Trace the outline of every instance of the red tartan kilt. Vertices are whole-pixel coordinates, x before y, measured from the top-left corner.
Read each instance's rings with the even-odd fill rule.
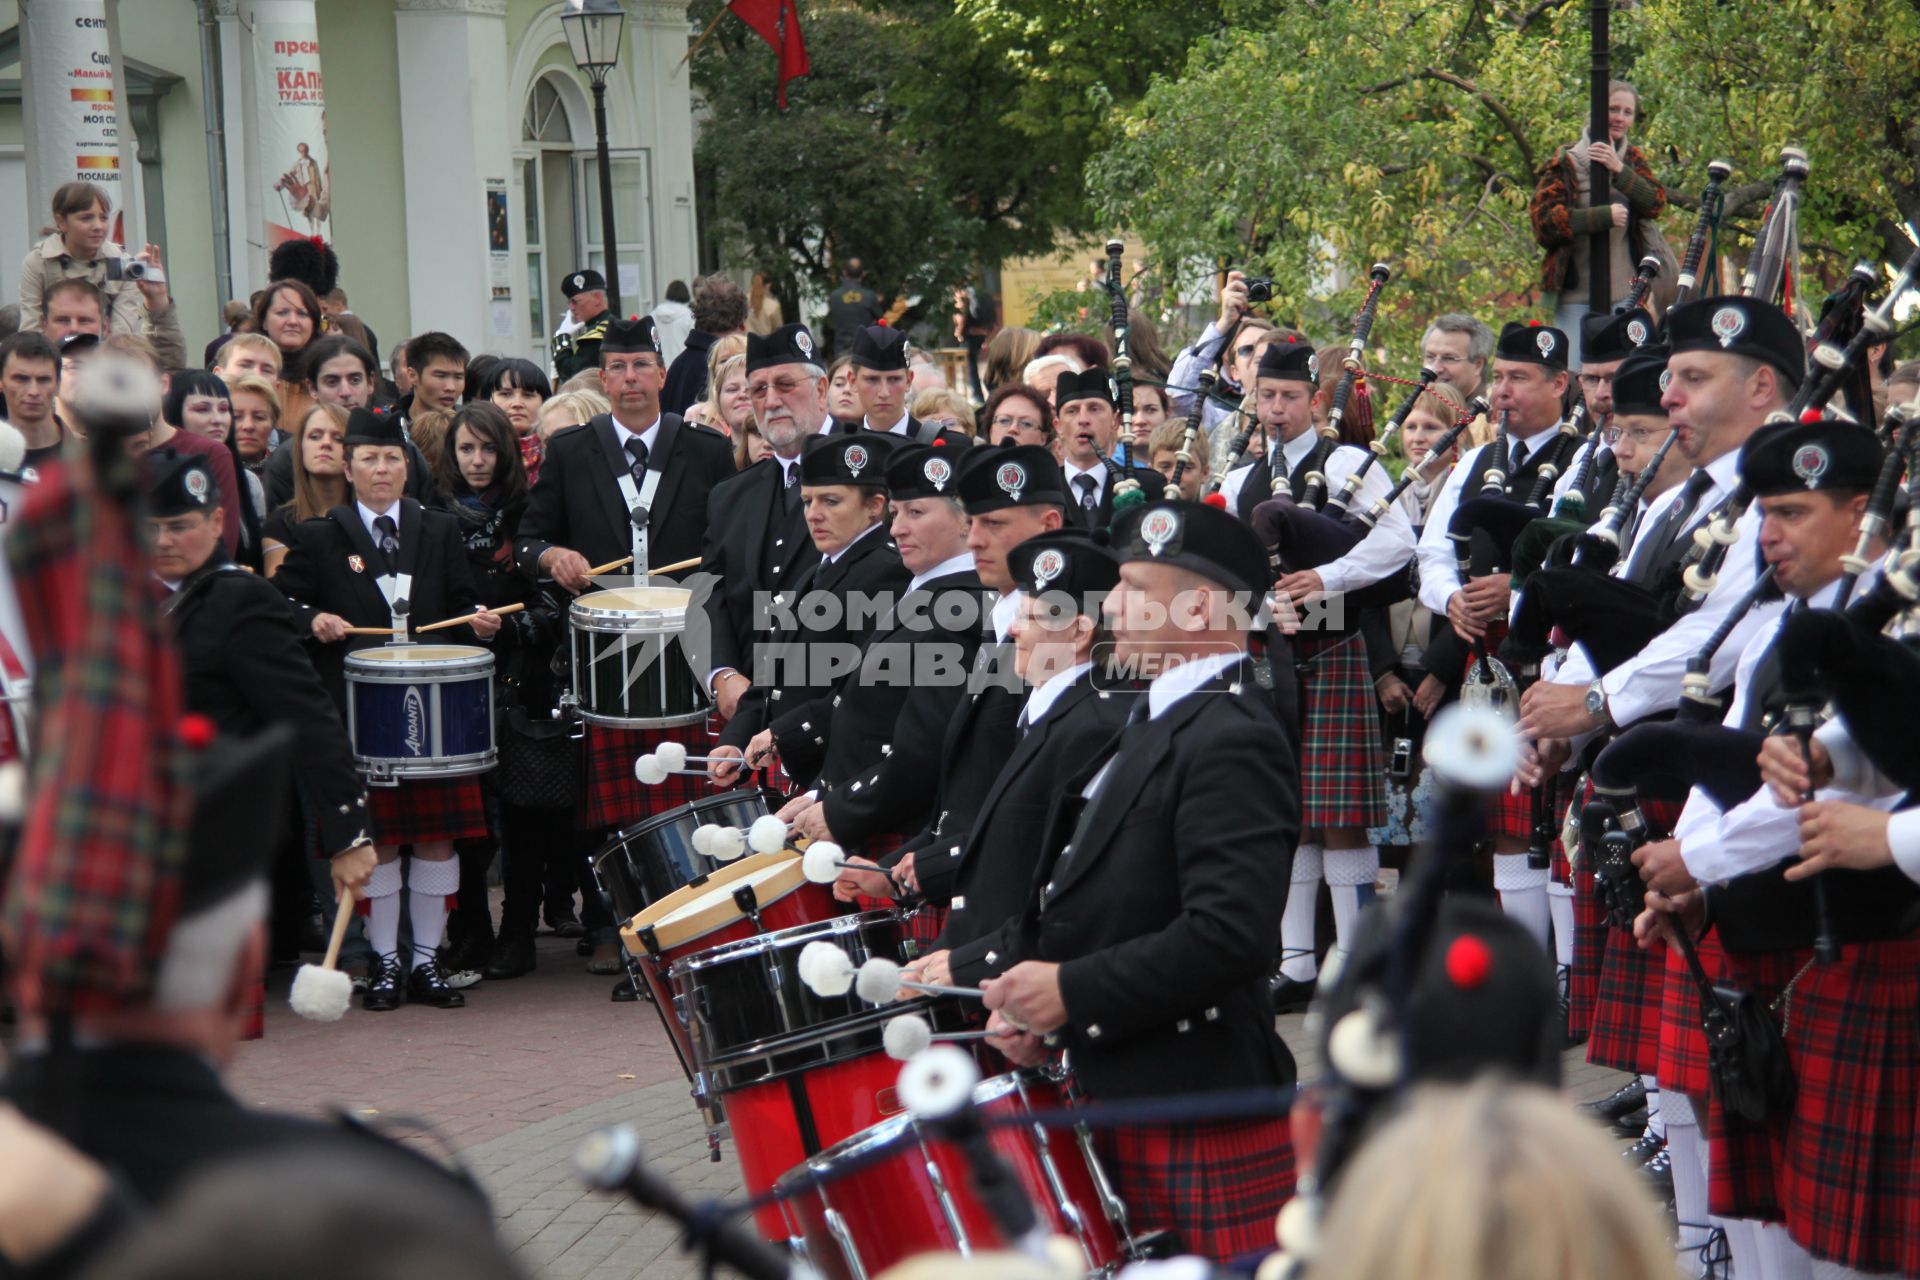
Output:
[[[408,780],[393,788],[371,787],[367,789],[371,831],[375,844],[386,847],[488,837],[484,797],[479,774],[462,777]]]
[[[1523,840],[1531,839],[1533,821],[1532,804],[1534,788],[1520,784],[1516,795],[1512,785],[1497,792],[1489,805],[1488,818],[1488,834]]]
[[[1655,1074],[1659,1062],[1661,1015],[1665,971],[1664,944],[1649,952],[1640,949],[1629,932],[1608,927],[1587,1054],[1590,1063],[1641,1074]]]
[[[1286,1117],[1263,1120],[1162,1126],[1134,1126],[1095,1131],[1095,1146],[1128,1215],[1129,1227],[1135,1235],[1169,1229],[1178,1235],[1181,1251],[1222,1263],[1253,1252],[1270,1252],[1275,1246],[1276,1216],[1295,1189],[1295,1158]]]
[[[1598,899],[1593,874],[1584,868],[1572,871],[1573,909],[1576,926],[1571,971],[1569,978],[1570,1029],[1581,1034],[1589,1033],[1596,1007],[1609,930],[1604,909]]]
[[[1786,1039],[1798,1084],[1796,1101],[1780,1132],[1779,1194],[1790,1234],[1817,1259],[1868,1272],[1920,1276],[1920,1123],[1920,937],[1896,942],[1847,945],[1837,963],[1812,965],[1798,983],[1785,1014]]]
[[[1381,738],[1378,701],[1367,662],[1364,638],[1358,632],[1345,635],[1303,634],[1294,638],[1295,662],[1310,664],[1311,671],[1300,679],[1302,732],[1300,742],[1302,824],[1311,828],[1381,826],[1387,819],[1385,776],[1387,761]]]
[[[675,809],[716,791],[702,776],[673,774],[656,786],[641,785],[634,772],[636,759],[669,741],[685,744],[692,755],[705,755],[713,737],[703,723],[671,729],[618,729],[589,724],[585,728],[586,766],[586,800],[584,824],[586,830],[622,829],[656,815]],[[703,769],[701,765],[689,764],[688,769]]]
[[[1752,1126],[1728,1118],[1721,1109],[1717,1095],[1709,1095],[1706,1129],[1711,1148],[1709,1210],[1717,1216],[1778,1222],[1784,1219],[1779,1200],[1778,1179],[1779,1124]],[[1807,953],[1722,954],[1730,984],[1769,1004],[1804,964]]]
[[[1662,1000],[1657,1077],[1662,1090],[1682,1093],[1694,1099],[1704,1099],[1711,1089],[1708,1053],[1701,1019],[1698,989],[1678,948],[1666,947],[1665,979]],[[1717,982],[1723,981],[1726,973],[1725,954],[1715,933],[1709,933],[1694,944],[1703,969]]]

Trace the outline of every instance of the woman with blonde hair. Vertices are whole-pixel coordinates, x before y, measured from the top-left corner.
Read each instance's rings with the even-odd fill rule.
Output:
[[[709,350],[706,398],[689,407],[684,416],[687,421],[704,425],[732,437],[739,419],[751,410],[747,399],[744,360],[747,340],[745,334],[730,334],[715,341]],[[734,381],[728,386],[729,373]]]
[[[568,427],[585,424],[598,415],[611,412],[611,403],[603,396],[591,391],[581,390],[563,391],[542,404],[538,422],[538,432],[543,442],[556,432]]]
[[[1432,1086],[1414,1094],[1403,1110],[1367,1139],[1341,1174],[1321,1232],[1319,1252],[1305,1274],[1312,1280],[1671,1280],[1675,1263],[1659,1211],[1632,1169],[1622,1163],[1606,1136],[1555,1093],[1537,1086],[1486,1078],[1465,1086]]]
[[[910,402],[909,415],[925,424],[933,425],[950,434],[963,434],[970,437],[976,434],[975,413],[967,398],[959,393],[947,388],[933,388],[918,393]]]
[[[262,528],[265,574],[272,578],[297,540],[297,527],[304,521],[324,518],[330,510],[350,500],[352,492],[345,468],[345,437],[348,411],[329,404],[313,403],[297,426],[291,457],[293,465],[294,499],[268,514]]]

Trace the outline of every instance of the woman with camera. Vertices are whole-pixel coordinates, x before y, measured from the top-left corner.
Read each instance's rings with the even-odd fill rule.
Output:
[[[107,299],[106,331],[144,337],[151,341],[168,369],[187,366],[183,334],[161,269],[158,246],[149,244],[138,258],[129,257],[121,245],[109,239],[112,219],[109,198],[91,183],[69,182],[56,189],[52,199],[53,224],[43,229],[44,239],[28,253],[20,271],[21,329],[39,331],[45,326],[45,291],[61,279],[81,277],[98,287]]]

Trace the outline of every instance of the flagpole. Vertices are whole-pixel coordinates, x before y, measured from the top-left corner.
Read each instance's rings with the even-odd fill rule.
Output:
[[[723,4],[716,16],[707,26],[694,43],[688,49],[676,66],[676,70],[687,63],[693,54],[707,42],[721,21],[730,11],[729,7]]]

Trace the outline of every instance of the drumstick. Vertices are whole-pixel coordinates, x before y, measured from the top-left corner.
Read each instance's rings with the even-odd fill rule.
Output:
[[[346,1012],[351,1003],[352,979],[336,967],[345,934],[354,914],[355,894],[349,889],[341,893],[327,949],[321,965],[302,965],[295,978],[289,997],[290,1006],[297,1014],[315,1021],[336,1021]]]
[[[649,576],[677,572],[696,567],[701,563],[702,557],[696,556],[668,565],[650,568],[648,572]],[[591,567],[586,571],[586,577],[598,576],[633,564],[633,556],[628,556],[599,566]]]
[[[447,619],[417,628],[416,635],[432,632],[471,622],[479,616],[481,612],[489,612],[497,616],[502,616],[519,612],[526,607],[524,603],[513,603],[495,609],[478,611],[468,615]]]
[[[391,628],[363,627],[350,627],[345,630],[344,635],[375,636],[373,635],[388,636],[402,634],[399,630]]]

